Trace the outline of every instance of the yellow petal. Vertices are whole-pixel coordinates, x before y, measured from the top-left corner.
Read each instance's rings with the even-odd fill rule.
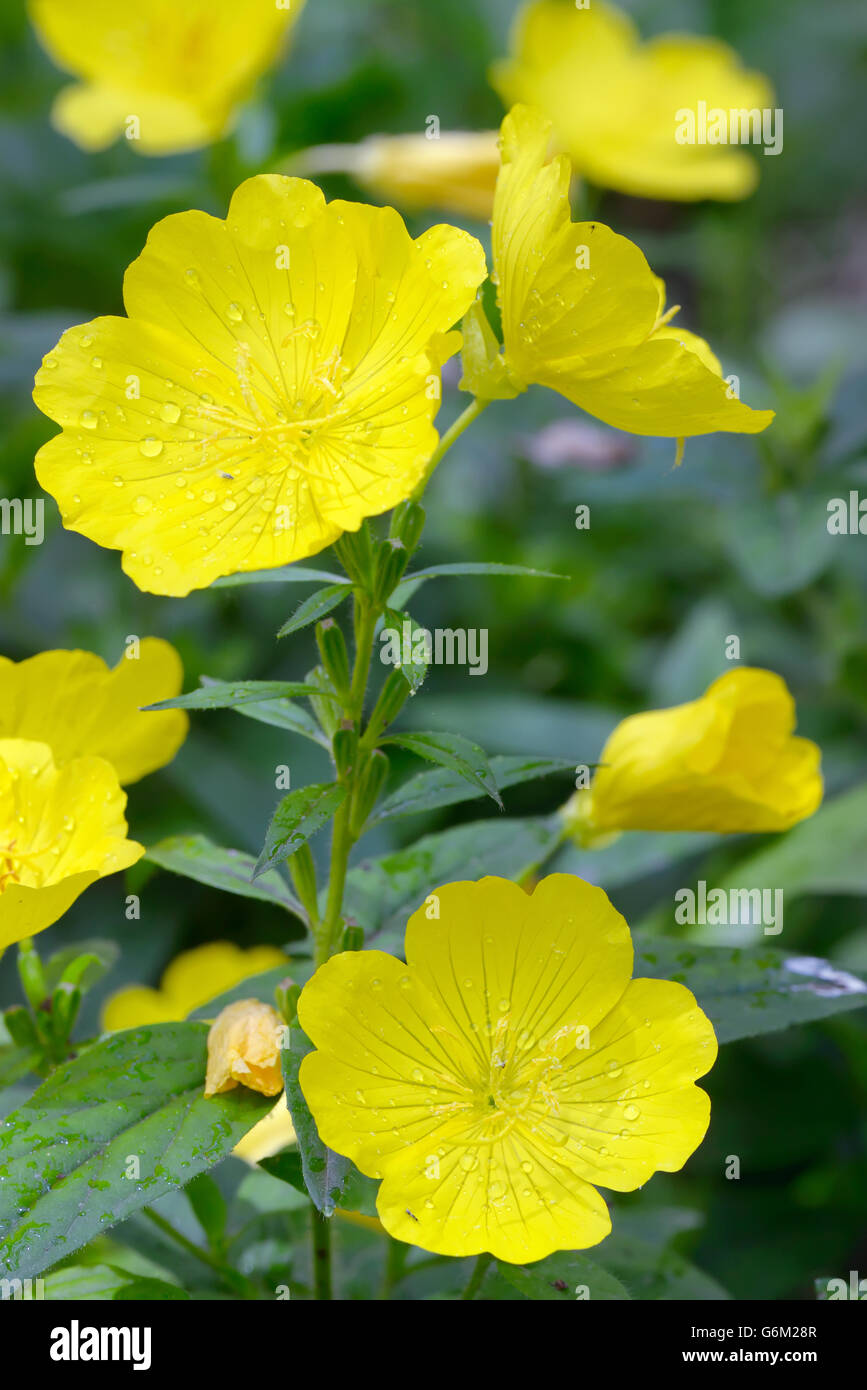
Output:
[[[177,1021],[184,1019],[184,1011],[174,1006],[170,1000],[158,990],[139,986],[132,986],[117,992],[108,999],[102,1011],[102,1026],[105,1031],[119,1031],[155,1023]]]
[[[568,198],[569,168],[564,156],[545,162],[551,123],[538,112],[517,106],[503,122],[502,169],[497,189],[493,234],[494,259],[499,282],[506,364],[515,382],[546,385],[607,424],[638,434],[679,438],[715,431],[758,432],[771,423],[773,411],[753,411],[734,397],[709,346],[694,334],[660,322],[665,288],[636,246],[598,222],[571,223]]]
[[[476,240],[453,228],[437,227],[414,243],[396,212],[350,204],[324,204],[318,189],[302,180],[260,175],[240,186],[225,222],[193,211],[168,218],[152,230],[146,249],[126,274],[125,299],[130,317],[101,319],[67,332],[38,374],[34,398],[64,431],[40,451],[36,470],[42,485],[58,499],[65,525],[124,553],[123,567],[143,590],[182,595],[225,574],[283,564],[318,552],[339,535],[411,495],[438,440],[432,422],[439,401],[439,372],[446,332],[468,308],[485,273],[484,254]]]
[[[128,867],[144,854],[144,847],[126,838],[125,798],[111,765],[99,758],[77,758],[57,768],[48,745],[29,740],[0,739],[0,826],[6,827],[0,834],[0,948],[35,933],[59,918],[86,887],[96,879]]]
[[[263,1159],[271,1156],[296,1143],[297,1139],[288,1109],[285,1092],[275,1107],[246,1134],[235,1146],[233,1150],[234,1155],[252,1164],[258,1163]]]
[[[794,736],[795,703],[779,675],[754,668],[738,667],[716,680],[700,699],[674,708],[631,716],[617,727],[604,747],[591,790],[590,822],[599,829],[699,830],[723,833],[776,831],[786,829],[812,814],[821,802],[820,750],[811,741]]]
[[[162,976],[161,987],[163,994],[182,1010],[182,1017],[246,979],[282,964],[288,964],[286,956],[278,948],[263,946],[242,949],[230,942],[213,942],[181,953],[173,959]]]
[[[113,765],[121,784],[133,782],[171,761],[187,733],[188,718],[184,711],[141,712],[142,707],[180,693],[184,671],[176,649],[160,638],[143,638],[135,658],[122,658],[111,671],[99,657],[85,651],[46,651],[19,663],[0,657],[0,738],[16,737],[48,742],[58,763],[83,755],[100,756]]]
[[[497,132],[441,132],[435,140],[419,134],[371,137],[348,153],[348,168],[363,185],[389,201],[413,209],[435,208],[480,219],[490,219],[499,164]]]
[[[718,1051],[713,1028],[688,989],[671,981],[634,979],[606,1018],[591,1032],[591,1049],[571,1051],[551,1083],[559,1114],[554,1122],[566,1135],[569,1161],[584,1180],[620,1191],[631,1191],[643,1184],[654,1172],[679,1170],[704,1137],[710,1117],[710,1102],[706,1093],[692,1083],[712,1068]]]
[[[246,0],[242,8],[231,0],[187,0],[180,6],[172,0],[137,0],[134,6],[117,5],[108,0],[77,0],[73,7],[64,0],[30,0],[29,8],[36,31],[55,62],[86,81],[61,93],[52,115],[58,127],[87,150],[101,148],[126,129],[130,116],[139,123],[130,144],[140,153],[163,154],[194,148],[218,138],[225,130],[236,106],[247,97],[257,77],[277,59],[282,45],[303,10],[305,0],[281,8],[269,0]]]
[[[512,57],[495,65],[491,77],[507,106],[522,102],[537,107],[553,120],[558,148],[569,153],[577,172],[598,185],[645,197],[691,200],[704,198],[739,199],[752,192],[758,177],[759,161],[736,144],[680,144],[675,138],[678,111],[695,110],[700,99],[711,109],[764,109],[773,106],[773,94],[765,78],[744,69],[733,51],[719,40],[668,34],[643,45],[629,16],[599,0],[582,9],[553,0],[532,0],[518,12],[511,40]]]

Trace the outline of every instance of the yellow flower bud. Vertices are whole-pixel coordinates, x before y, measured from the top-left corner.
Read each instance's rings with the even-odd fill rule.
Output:
[[[208,1037],[208,1061],[205,1091],[206,1097],[223,1093],[241,1084],[266,1096],[276,1096],[284,1089],[280,1060],[280,1040],[284,1024],[274,1008],[255,999],[245,999],[231,1004],[222,1010],[211,1027]]]
[[[796,718],[794,701],[783,680],[772,672],[740,666],[715,681],[700,699],[672,708],[633,715],[620,723],[606,742],[591,789],[578,792],[562,813],[577,839],[586,844],[601,833],[622,830],[697,831],[728,833],[783,831],[813,814],[821,802],[823,790],[819,748],[809,740],[794,736]]]

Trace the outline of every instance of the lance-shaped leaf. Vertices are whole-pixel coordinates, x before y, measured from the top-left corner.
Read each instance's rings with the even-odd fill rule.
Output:
[[[147,849],[146,858],[166,870],[232,894],[270,903],[286,909],[306,921],[306,912],[280,874],[275,872],[261,875],[252,881],[256,863],[253,857],[239,850],[220,847],[204,836],[196,834],[168,838]]]
[[[554,579],[563,580],[568,577],[515,564],[492,562],[457,562],[428,567],[424,569],[405,574],[391,595],[390,602],[396,608],[402,607],[424,582],[430,579],[440,578],[487,575],[492,576],[519,576],[543,579]]]
[[[518,1266],[498,1261],[495,1267],[498,1275],[523,1297],[535,1301],[572,1301],[588,1299],[592,1302],[601,1301],[628,1301],[631,1295],[617,1278],[594,1260],[580,1252],[559,1252],[529,1266]],[[483,1285],[481,1297],[485,1297]]]
[[[280,699],[288,699],[317,693],[316,688],[302,682],[256,681],[226,682],[210,681],[200,689],[144,707],[145,710],[152,711],[174,708],[201,710],[216,710]]]
[[[326,1217],[332,1216],[336,1207],[344,1204],[344,1199],[351,1200],[357,1171],[349,1159],[337,1154],[323,1144],[300,1086],[298,1075],[302,1058],[313,1049],[311,1042],[299,1027],[293,1026],[287,1030],[286,1044],[282,1050],[282,1063],[288,1106],[297,1138],[304,1184],[317,1209]],[[291,1182],[290,1174],[279,1171],[277,1175]]]
[[[282,583],[316,583],[345,582],[342,575],[299,565],[288,565],[265,570],[240,573],[224,576],[214,582],[213,587],[234,587],[265,583],[271,584]]]
[[[291,617],[278,631],[277,636],[282,637],[300,630],[316,622],[337,607],[352,591],[352,586],[347,580],[318,590],[302,602]]]
[[[328,822],[346,796],[346,788],[338,783],[314,784],[288,793],[279,804],[269,825],[263,849],[253,871],[255,879],[297,851],[308,839]]]
[[[57,1070],[23,1106],[9,1114],[0,1125],[0,1274],[32,1278],[119,1222],[219,1162],[275,1102],[242,1087],[221,1096],[204,1098],[207,1026],[188,1022],[141,1027],[109,1036]]]
[[[462,776],[444,769],[420,772],[405,782],[378,807],[368,823],[368,828],[383,821],[399,816],[430,811],[434,809],[463,802],[484,794],[481,789],[467,782]],[[521,783],[559,773],[574,773],[573,760],[507,755],[490,758],[490,767],[500,791]]]
[[[494,800],[502,810],[503,805],[492,770],[485,754],[479,746],[457,734],[443,733],[413,732],[389,736],[381,741],[382,745],[393,744],[457,773]]]
[[[671,940],[641,937],[635,955],[634,975],[671,979],[688,986],[711,1021],[720,1043],[775,1031],[867,1005],[867,983],[821,958],[797,955],[770,948],[741,948],[703,947]]]

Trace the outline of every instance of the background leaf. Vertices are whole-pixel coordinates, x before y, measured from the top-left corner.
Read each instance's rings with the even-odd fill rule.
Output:
[[[173,836],[149,848],[146,857],[152,862],[169,871],[233,894],[270,903],[282,907],[306,921],[306,913],[281,875],[274,873],[261,874],[252,882],[256,859],[237,850],[220,847],[201,835]]]

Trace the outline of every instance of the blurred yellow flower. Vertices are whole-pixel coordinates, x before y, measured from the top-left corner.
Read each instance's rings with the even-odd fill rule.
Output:
[[[217,941],[182,952],[165,969],[158,989],[137,986],[127,987],[114,994],[105,1005],[102,1018],[103,1029],[114,1031],[160,1022],[182,1020],[199,1007],[252,976],[288,963],[287,957],[278,948],[265,945],[243,949],[228,941]]]
[[[144,638],[133,651],[138,655],[122,658],[112,670],[95,654],[78,650],[45,651],[19,663],[0,656],[0,738],[36,739],[48,744],[58,764],[80,756],[99,756],[112,764],[122,785],[131,783],[171,761],[187,734],[189,718],[183,710],[143,713],[141,707],[179,694],[183,684],[183,667],[175,647],[159,638]]]
[[[141,0],[128,4],[104,0],[28,0],[32,21],[47,51],[57,64],[82,80],[60,92],[51,115],[56,128],[86,150],[102,150],[124,133],[134,149],[148,155],[170,154],[206,145],[225,134],[240,103],[247,98],[259,76],[278,58],[284,40],[301,13],[305,0],[278,4],[270,0]]]
[[[519,13],[512,32],[512,56],[494,66],[491,80],[507,106],[520,102],[540,108],[553,121],[558,147],[569,154],[578,173],[601,186],[644,197],[682,200],[743,198],[755,188],[759,164],[736,144],[679,144],[675,137],[678,111],[696,110],[698,101],[725,111],[771,109],[774,93],[764,76],[744,69],[735,53],[720,40],[669,33],[642,45],[633,23],[625,13],[598,0],[583,8],[556,0],[531,0]]]
[[[722,833],[783,831],[815,813],[823,794],[819,748],[811,741],[794,735],[796,716],[794,700],[779,675],[760,669],[739,666],[716,680],[700,698],[677,707],[630,716],[617,726],[605,745],[590,789],[576,793],[563,812],[578,840],[592,839],[596,834],[619,830],[704,831]]]
[[[208,1060],[205,1096],[225,1093],[241,1084],[266,1096],[276,1096],[284,1089],[280,1058],[281,1036],[285,1026],[274,1007],[255,999],[246,999],[228,1005],[219,1013],[208,1034]]]
[[[449,213],[490,220],[499,162],[498,135],[496,131],[474,132],[439,132],[435,138],[422,134],[386,135],[369,137],[357,145],[325,145],[304,151],[290,161],[291,171],[315,176],[327,172],[350,173],[356,181],[376,196],[412,210],[435,208]]]
[[[633,953],[628,926],[600,889],[568,874],[543,879],[531,897],[512,882],[494,878],[448,885],[434,891],[439,916],[429,917],[431,900],[409,920],[405,964],[377,950],[336,955],[318,970],[301,994],[298,1019],[318,1050],[301,1061],[300,1082],[323,1141],[371,1176],[383,1179],[376,1206],[385,1228],[396,1238],[441,1254],[463,1256],[486,1251],[513,1264],[540,1259],[557,1249],[582,1249],[604,1239],[612,1225],[596,1184],[622,1192],[640,1187],[655,1170],[677,1171],[701,1141],[709,1121],[709,1097],[692,1083],[712,1066],[717,1048],[712,1027],[686,987],[661,980],[631,980]]]
[[[670,326],[663,282],[653,274],[639,247],[598,222],[571,223],[568,196],[570,167],[565,155],[546,162],[551,123],[536,111],[518,106],[504,119],[501,138],[503,163],[497,186],[493,225],[493,253],[502,319],[504,354],[494,367],[506,376],[514,393],[534,383],[549,387],[605,423],[636,434],[681,438],[715,431],[758,432],[770,423],[774,412],[752,410],[735,397],[707,343],[690,332]]]
[[[234,1147],[233,1154],[251,1164],[255,1164],[278,1153],[297,1142],[297,1137],[293,1126],[284,1092],[273,1109],[250,1130]]]
[[[0,949],[33,935],[57,921],[89,885],[136,862],[145,853],[143,846],[127,838],[127,825],[124,815],[126,799],[113,768],[101,758],[83,756],[56,767],[50,747],[41,742],[19,739],[0,739]]]
[[[195,211],[168,217],[153,228],[143,253],[127,272],[124,289],[128,318],[108,317],[68,330],[38,372],[34,400],[64,430],[40,450],[36,468],[41,485],[58,500],[65,526],[124,553],[123,568],[145,591],[181,596],[226,574],[281,565],[318,552],[366,517],[384,512],[412,494],[438,441],[432,422],[439,403],[441,363],[460,346],[460,334],[447,334],[472,302],[486,271],[483,248],[465,232],[441,224],[413,241],[395,210],[325,200],[318,188],[304,180],[262,175],[248,180],[235,192],[226,222]]]

